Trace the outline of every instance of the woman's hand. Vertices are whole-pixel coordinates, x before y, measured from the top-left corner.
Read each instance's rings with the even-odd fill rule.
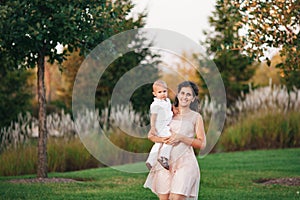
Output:
[[[150,131],[148,133],[148,139],[151,140],[151,141],[157,143],[155,142],[161,143],[165,143],[165,141],[170,137],[159,137],[156,135],[156,131],[152,129],[150,129]]]
[[[181,142],[181,140],[183,136],[183,135],[178,134],[174,133],[172,133],[172,135],[164,140],[164,143],[175,146],[176,145],[180,142]]]
[[[189,145],[193,147],[200,148],[205,147],[205,143],[203,146],[203,141],[201,139],[195,138],[191,138],[184,135],[178,134],[172,131],[170,132],[172,133],[170,137],[164,139],[166,140],[162,141],[167,144],[173,145],[174,146],[181,142],[187,145]]]

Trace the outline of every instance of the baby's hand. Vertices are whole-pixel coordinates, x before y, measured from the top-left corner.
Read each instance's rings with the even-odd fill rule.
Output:
[[[173,104],[172,107],[172,111],[174,116],[178,114],[179,114],[179,110],[177,106],[176,108]]]

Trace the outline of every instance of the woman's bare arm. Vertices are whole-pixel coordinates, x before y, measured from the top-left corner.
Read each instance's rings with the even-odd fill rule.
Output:
[[[195,123],[196,138],[192,138],[176,133],[172,133],[172,136],[164,141],[168,144],[174,145],[178,143],[178,142],[182,142],[195,148],[202,149],[204,149],[206,145],[206,138],[204,128],[204,124],[201,116],[200,114],[197,118],[196,125]]]
[[[195,130],[196,130],[196,137],[193,141],[191,145],[195,148],[202,149],[204,149],[206,146],[206,137],[205,133],[203,120],[201,115],[200,114],[197,118]]]

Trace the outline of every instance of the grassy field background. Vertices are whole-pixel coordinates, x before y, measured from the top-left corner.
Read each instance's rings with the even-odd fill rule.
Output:
[[[259,199],[282,200],[287,199],[294,200],[300,200],[300,186],[268,185],[257,183],[258,180],[275,178],[300,177],[300,148],[293,149],[265,150],[236,152],[211,154],[199,160],[201,172],[201,182],[199,199],[210,200],[214,200],[219,199],[224,200]],[[106,200],[130,199],[134,200],[139,199],[156,199],[158,198],[148,189],[142,187],[148,173],[130,173],[122,172],[122,170],[130,167],[137,168],[145,168],[144,163],[138,163],[132,165],[122,166],[115,168],[101,168],[79,171],[63,173],[50,173],[48,177],[70,178],[78,180],[77,182],[67,183],[12,183],[8,181],[12,179],[35,178],[35,175],[31,175],[12,177],[0,177],[0,199],[97,199]]]

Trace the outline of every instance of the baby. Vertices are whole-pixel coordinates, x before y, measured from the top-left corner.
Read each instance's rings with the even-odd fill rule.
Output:
[[[159,137],[169,137],[171,134],[169,124],[171,121],[173,115],[171,103],[168,97],[167,85],[163,80],[158,80],[153,83],[153,95],[155,96],[154,100],[150,106],[150,110],[151,118],[150,116],[151,123],[150,121],[151,127],[151,132],[156,134]],[[149,170],[150,170],[156,161],[157,160],[164,168],[169,170],[169,163],[170,153],[173,145],[164,144],[160,143],[155,143],[151,149],[146,164]]]

